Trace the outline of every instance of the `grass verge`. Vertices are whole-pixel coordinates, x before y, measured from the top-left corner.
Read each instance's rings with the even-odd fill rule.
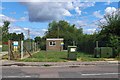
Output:
[[[35,54],[33,54],[32,58],[28,58],[21,60],[18,61],[31,62],[67,62],[71,60],[67,60],[67,55],[68,53],[64,51],[60,52],[54,51],[41,51]],[[94,58],[93,55],[89,54],[85,54],[85,53],[80,52],[78,53],[77,54],[77,61],[106,61],[106,58]]]

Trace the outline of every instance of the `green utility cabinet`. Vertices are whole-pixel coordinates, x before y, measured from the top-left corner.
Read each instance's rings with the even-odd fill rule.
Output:
[[[99,48],[95,48],[95,57],[101,58],[99,57],[104,58],[108,58],[113,57],[113,49],[110,47],[97,47]]]
[[[77,60],[77,55],[76,50],[77,46],[68,46],[68,59],[71,60]]]

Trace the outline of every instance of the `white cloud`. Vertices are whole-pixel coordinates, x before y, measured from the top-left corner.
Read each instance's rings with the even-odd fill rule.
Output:
[[[11,17],[5,16],[7,15],[0,14],[1,21],[0,22],[7,21],[13,22],[22,21],[26,21],[27,19],[27,17],[22,17],[18,19],[16,19]]]
[[[110,5],[112,2],[109,0],[104,4],[106,5]]]
[[[83,32],[87,34],[92,34],[97,30],[93,28],[94,29],[83,29]]]
[[[47,32],[45,31],[49,31],[46,29],[42,29],[42,31]]]
[[[117,9],[114,7],[107,7],[105,10],[105,14],[108,15],[106,14],[111,14],[115,12]]]
[[[103,17],[107,15],[114,14],[116,14],[117,9],[114,7],[108,7],[103,11],[105,12],[103,16],[100,14],[100,11],[95,11],[93,14],[95,17],[102,18],[95,23],[102,23],[104,25],[108,24],[107,23],[105,19]]]
[[[28,28],[24,28],[17,26],[10,25],[9,32],[10,33],[14,33],[18,34],[23,33],[25,37],[26,40],[28,37],[28,31],[27,33]],[[31,29],[31,31],[32,31],[32,30]]]
[[[23,28],[24,30],[28,30],[30,28]]]
[[[63,15],[66,16],[72,16],[72,15],[69,11],[64,9],[63,11]]]
[[[75,7],[79,7],[83,9],[89,7],[91,7],[95,5],[95,2],[81,2],[75,1],[73,2]]]
[[[100,14],[100,10],[96,11],[92,14],[96,17],[99,18],[103,18],[103,15]]]
[[[0,22],[0,27],[3,26],[4,23]]]
[[[76,26],[79,28],[87,25],[85,21],[79,20],[77,21],[76,22]]]
[[[75,8],[74,7],[72,3],[73,2],[67,2],[67,4],[65,4],[65,6],[67,10],[71,10]]]
[[[80,15],[81,15],[81,11],[78,6],[77,8],[76,6],[75,11]]]
[[[27,19],[27,17],[22,17],[17,21],[26,21]]]
[[[112,14],[116,14],[117,9],[114,7],[108,7],[105,9],[105,13],[104,16]],[[103,18],[98,21],[101,23],[103,23],[103,25],[106,25],[107,23],[105,19]]]
[[[22,13],[27,14],[28,14],[28,11],[25,11]]]
[[[22,28],[17,26],[14,26],[10,25],[9,28],[9,32],[12,33],[17,32],[15,33],[22,31],[20,32],[24,32]]]
[[[2,21],[7,21],[5,20],[12,22],[18,21],[16,19],[6,16],[2,14],[0,14],[0,18],[2,18]]]
[[[30,30],[30,34],[31,38],[33,38],[37,36],[42,36],[40,37],[44,36],[44,33],[48,30],[46,29],[38,29],[40,30],[28,29]],[[26,35],[27,37],[27,34]]]

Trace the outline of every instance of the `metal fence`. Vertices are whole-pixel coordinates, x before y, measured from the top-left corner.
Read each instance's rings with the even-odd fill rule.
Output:
[[[9,40],[8,43],[8,59],[11,59],[9,60],[13,59],[17,59],[21,58],[22,59],[27,56],[30,57],[28,56],[32,57],[32,54],[40,49],[36,47],[38,46],[37,45],[34,41],[30,40],[19,41],[15,41]]]

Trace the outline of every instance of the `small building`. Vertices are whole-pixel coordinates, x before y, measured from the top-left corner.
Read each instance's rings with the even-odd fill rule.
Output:
[[[63,44],[64,46],[63,39],[64,38],[47,38],[46,41],[46,50],[48,50],[59,51],[63,50]]]

